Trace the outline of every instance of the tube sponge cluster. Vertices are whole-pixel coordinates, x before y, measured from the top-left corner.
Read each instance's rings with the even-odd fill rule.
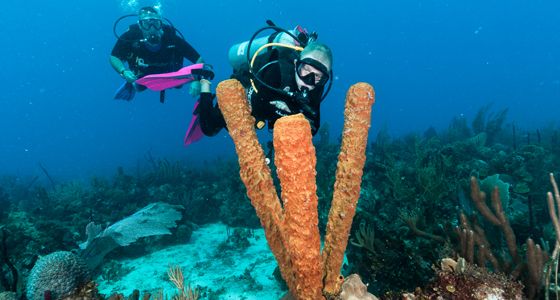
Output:
[[[343,280],[340,271],[359,194],[371,117],[371,109],[375,97],[373,88],[369,84],[359,83],[351,87],[347,94],[342,145],[337,166],[336,179],[324,247],[322,251],[318,222],[316,183],[316,157],[313,145],[310,125],[302,114],[280,118],[275,124],[274,135],[275,160],[282,191],[282,205],[274,187],[270,170],[265,160],[264,152],[258,141],[254,126],[254,119],[247,101],[244,89],[237,80],[226,80],[218,85],[217,92],[218,102],[230,134],[234,142],[239,161],[241,178],[247,189],[247,193],[260,219],[270,247],[278,262],[282,275],[295,299],[307,299],[314,300],[334,297],[339,294]]]

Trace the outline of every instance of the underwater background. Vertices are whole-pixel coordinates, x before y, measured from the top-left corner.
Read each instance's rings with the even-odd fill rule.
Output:
[[[347,272],[360,274],[373,294],[407,290],[426,284],[434,274],[431,265],[444,256],[452,256],[458,243],[451,227],[459,225],[458,214],[478,215],[470,200],[470,175],[485,181],[489,193],[495,182],[506,186],[502,197],[521,250],[528,236],[552,249],[555,238],[545,205],[545,194],[550,188],[547,174],[560,171],[560,1],[411,1],[261,1],[131,1],[26,1],[4,0],[0,16],[1,39],[0,71],[0,219],[6,239],[3,244],[24,279],[38,258],[54,251],[75,249],[85,240],[84,229],[91,220],[108,226],[158,200],[186,207],[172,237],[144,241],[110,255],[98,281],[111,280],[126,295],[135,287],[115,283],[131,269],[120,259],[144,257],[149,254],[191,240],[191,236],[226,226],[228,231],[216,252],[243,251],[258,244],[266,248],[259,223],[241,184],[234,146],[226,130],[184,148],[183,139],[195,101],[185,89],[168,91],[163,106],[156,92],[138,93],[132,102],[113,100],[113,94],[123,81],[109,65],[109,54],[115,42],[113,21],[146,5],[157,5],[216,72],[213,88],[232,73],[226,55],[231,46],[247,39],[269,19],[288,30],[298,25],[319,33],[319,40],[332,48],[334,56],[334,87],[322,105],[322,130],[316,137],[319,200],[330,199],[342,127],[345,94],[350,85],[363,80],[375,86],[376,96],[360,202],[349,242]],[[488,227],[489,237],[498,253],[507,253],[504,239]],[[10,270],[7,264],[1,264],[0,291],[9,290]],[[226,292],[201,286],[206,298],[217,299]],[[329,203],[320,201],[320,227],[324,228]],[[418,239],[415,224],[439,238]],[[116,28],[121,34],[135,18],[124,19]],[[282,285],[269,277],[270,284],[277,290],[272,299],[282,292]],[[273,135],[263,130],[258,134],[264,145]],[[273,264],[269,252],[260,262]],[[247,286],[259,289],[247,274]],[[528,298],[540,298],[544,293],[534,292]],[[371,244],[358,242],[369,235]],[[159,267],[167,270],[167,261]]]
[[[557,121],[557,103],[560,93],[560,57],[557,53],[560,43],[560,4],[556,1],[359,1],[346,2],[300,1],[177,1],[161,1],[162,11],[216,70],[215,84],[229,77],[231,70],[227,61],[227,52],[233,44],[246,40],[269,19],[286,28],[291,28],[298,24],[319,33],[319,39],[333,48],[335,80],[332,92],[322,105],[323,122],[329,124],[334,137],[341,131],[344,94],[349,85],[359,81],[371,82],[376,88],[378,97],[371,134],[386,126],[392,134],[402,135],[411,131],[422,131],[431,126],[443,129],[453,116],[473,117],[481,106],[492,103],[495,110],[508,109],[508,121],[533,129]],[[116,165],[133,166],[149,150],[155,155],[195,161],[233,155],[231,142],[226,132],[212,139],[206,139],[186,149],[181,145],[194,101],[185,90],[171,91],[164,106],[158,102],[157,93],[143,92],[131,103],[113,101],[112,96],[122,81],[109,65],[108,56],[116,39],[112,32],[113,22],[122,15],[136,12],[136,8],[155,3],[147,1],[81,1],[73,3],[54,1],[5,1],[5,10],[0,11],[3,40],[0,60],[3,70],[0,75],[2,86],[0,170],[25,176],[37,172],[37,162],[43,163],[54,175],[71,178],[110,173]]]

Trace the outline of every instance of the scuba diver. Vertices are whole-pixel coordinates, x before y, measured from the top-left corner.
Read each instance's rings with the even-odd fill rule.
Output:
[[[320,104],[327,94],[332,84],[332,53],[329,47],[316,41],[317,33],[310,34],[299,26],[290,31],[277,27],[269,21],[269,26],[257,31],[253,36],[250,41],[237,44],[230,49],[229,56],[230,63],[234,69],[232,77],[240,81],[245,88],[252,110],[252,115],[256,118],[255,128],[262,129],[267,123],[269,131],[273,129],[276,120],[283,116],[302,113],[310,123],[313,135],[317,134],[320,124]],[[210,92],[210,81],[201,79],[202,91],[199,104],[193,114],[198,115],[201,131],[208,136],[214,136],[226,125],[218,106],[213,104],[213,96]],[[257,34],[268,29],[275,30],[272,35],[256,39]]]
[[[113,30],[118,39],[111,53],[110,62],[115,71],[126,81],[116,94],[114,99],[132,100],[136,91],[143,91],[147,87],[134,83],[137,79],[147,75],[172,72],[182,69],[184,57],[192,63],[203,63],[201,56],[183,37],[181,33],[176,29],[168,19],[164,18],[155,7],[144,7],[139,10],[137,24],[130,25],[127,31],[119,37],[116,32],[116,26],[123,19],[134,15],[127,15],[120,18],[116,21]],[[192,81],[190,87],[190,94],[196,98],[200,92],[200,81]],[[160,93],[160,102],[164,103],[164,89]]]

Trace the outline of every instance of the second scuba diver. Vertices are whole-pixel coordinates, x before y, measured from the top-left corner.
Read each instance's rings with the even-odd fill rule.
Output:
[[[163,18],[159,11],[153,7],[144,7],[139,10],[137,23],[130,26],[126,32],[119,36],[110,56],[110,63],[114,69],[126,82],[115,97],[119,99],[132,100],[136,91],[144,91],[146,87],[134,84],[137,79],[146,75],[178,71],[183,65],[184,57],[192,63],[203,63],[201,56],[182,36],[171,24],[168,20]],[[190,94],[196,98],[200,92],[200,85],[199,81],[192,81],[190,88]],[[163,102],[164,92],[160,93],[160,101]],[[119,22],[122,18],[116,22],[115,26]]]
[[[256,120],[255,128],[262,129],[268,122],[268,129],[272,130],[276,120],[283,116],[301,113],[310,121],[313,136],[317,133],[320,125],[320,104],[328,92],[332,79],[332,53],[328,46],[315,41],[316,34],[310,35],[298,26],[292,33],[273,26],[269,26],[277,31],[273,36],[265,38],[263,49],[269,47],[264,54],[254,53],[259,56],[254,60],[255,64],[251,65],[251,60],[247,50],[251,48],[255,35],[247,46],[247,42],[240,44],[245,50],[239,50],[235,45],[230,52],[230,62],[234,68],[233,78],[238,79],[246,89],[246,93],[252,109],[252,114]],[[200,126],[203,133],[208,136],[214,136],[226,125],[218,106],[213,104],[213,96],[210,91],[210,81],[201,79],[202,89],[200,103],[195,112],[199,116]],[[236,63],[232,53],[239,53],[247,58],[246,63]],[[291,38],[291,42],[284,47],[272,42],[289,39],[288,34]],[[324,90],[328,81],[330,85]]]

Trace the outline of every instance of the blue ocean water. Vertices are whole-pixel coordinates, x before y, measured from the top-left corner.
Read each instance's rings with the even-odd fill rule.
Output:
[[[471,121],[481,106],[492,103],[495,110],[509,109],[509,120],[524,128],[536,128],[558,123],[560,90],[560,1],[441,1],[398,0],[314,1],[267,1],[255,0],[233,1],[196,1],[162,0],[158,2],[109,0],[103,1],[26,1],[4,0],[0,14],[1,41],[0,146],[0,174],[32,175],[40,172],[37,164],[42,164],[56,178],[87,178],[93,175],[112,174],[118,165],[132,168],[147,155],[197,162],[235,155],[230,138],[225,131],[186,148],[181,145],[194,101],[188,94],[186,89],[168,92],[166,104],[160,104],[156,92],[141,93],[130,103],[112,100],[113,94],[122,81],[109,65],[108,57],[115,40],[112,30],[113,23],[119,16],[134,12],[141,6],[157,4],[208,62],[214,65],[217,75],[214,85],[229,77],[231,70],[227,61],[227,51],[231,45],[247,39],[269,19],[289,29],[298,24],[319,33],[319,39],[333,48],[335,80],[333,90],[322,106],[323,122],[330,123],[331,137],[337,137],[341,132],[344,95],[349,86],[358,81],[370,82],[376,88],[377,102],[374,107],[371,138],[386,125],[393,136],[415,131],[422,132],[430,126],[445,128],[453,116],[463,115]]]

